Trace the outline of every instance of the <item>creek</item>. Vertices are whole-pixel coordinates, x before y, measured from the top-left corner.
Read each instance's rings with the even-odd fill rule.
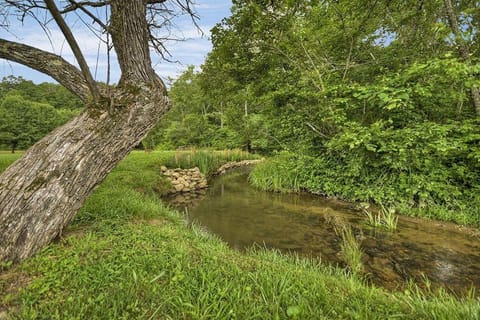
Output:
[[[188,221],[200,225],[209,232],[217,235],[232,247],[243,250],[254,245],[321,259],[322,263],[345,267],[340,250],[342,239],[334,230],[340,225],[350,225],[363,251],[362,260],[368,281],[389,289],[404,289],[409,281],[414,281],[419,287],[436,289],[440,287],[458,295],[465,295],[473,286],[477,296],[480,288],[480,236],[478,230],[463,228],[453,224],[400,216],[396,230],[392,232],[369,226],[365,215],[351,204],[309,194],[284,194],[258,191],[248,184],[248,169],[243,168],[215,178],[210,183],[209,189],[199,194],[182,194],[166,199],[169,205],[186,214]]]

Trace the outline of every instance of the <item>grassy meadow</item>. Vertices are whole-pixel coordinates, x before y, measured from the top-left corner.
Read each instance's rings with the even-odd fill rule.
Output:
[[[212,153],[217,160],[205,160],[207,153],[195,152],[197,156],[183,152],[134,152],[118,165],[92,195],[78,214],[64,236],[47,247],[35,256],[16,266],[6,263],[0,264],[0,319],[296,319],[480,319],[480,301],[474,297],[457,298],[442,292],[422,292],[414,286],[401,292],[391,292],[367,285],[363,279],[344,270],[323,266],[317,261],[285,255],[272,251],[258,250],[242,253],[232,250],[216,237],[205,233],[198,227],[187,226],[180,214],[165,207],[157,195],[167,188],[160,172],[161,165],[170,165],[194,166],[203,161],[202,172],[211,172],[212,168],[232,158],[232,152]],[[17,156],[1,153],[0,158],[0,169],[4,169]]]
[[[4,171],[8,166],[21,156],[22,153],[13,153],[5,151],[0,151],[0,172]]]

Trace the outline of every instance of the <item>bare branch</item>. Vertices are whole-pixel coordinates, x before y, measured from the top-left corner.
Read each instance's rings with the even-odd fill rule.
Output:
[[[67,6],[61,11],[59,12],[62,14],[77,10],[77,9],[81,9],[87,6],[94,7],[102,7],[110,4],[110,1],[82,1],[80,2],[70,1],[71,5]]]
[[[6,12],[6,16],[12,16],[16,17],[23,23],[27,16],[30,17],[37,22],[44,31],[46,31],[46,27],[44,26],[48,23],[45,21],[41,21],[41,16],[40,11],[48,9],[44,5],[43,0],[42,2],[35,0],[16,1],[12,0],[5,0],[6,5],[4,5],[4,9]],[[13,11],[10,11],[9,8],[13,8]],[[7,20],[7,17],[4,18]]]
[[[88,6],[91,7],[95,7],[97,8],[106,6],[110,4],[110,1],[84,1],[78,2],[68,0],[71,4],[60,11],[61,13],[62,14],[77,10],[78,9],[86,9],[84,8]],[[147,0],[147,4],[161,4],[167,1],[168,0]]]
[[[164,44],[169,41],[182,41],[186,39],[183,37],[176,37],[172,36],[172,30],[175,26],[175,18],[183,15],[187,15],[191,18],[192,22],[203,37],[204,33],[198,24],[199,17],[192,7],[192,0],[174,0],[170,1],[162,0],[147,0],[149,40],[151,46],[157,53],[161,55],[162,59],[171,62],[179,62],[170,60],[171,55]]]
[[[69,0],[69,2],[76,6],[89,17],[95,22],[101,26],[104,30],[107,30],[107,26],[98,18],[83,6],[80,5],[80,4],[73,0]]]
[[[77,42],[70,29],[61,15],[53,0],[44,0],[52,16],[55,20],[64,35],[72,50],[83,74],[95,102],[100,99],[100,93],[96,84],[92,76],[87,63],[79,47]]]
[[[162,4],[168,0],[147,0],[147,4]]]
[[[448,20],[461,56],[465,62],[470,62],[470,51],[467,43],[462,37],[460,26],[459,27],[457,16],[451,0],[444,0],[445,7],[447,14]],[[477,116],[480,116],[480,88],[472,85],[471,89],[471,95]]]
[[[50,76],[76,95],[83,101],[86,102],[89,95],[88,87],[85,79],[80,71],[74,66],[59,56],[30,46],[2,39],[0,39],[0,58],[8,60],[22,64]]]
[[[6,4],[17,9],[22,12],[26,12],[30,11],[34,9],[47,9],[47,8],[37,1],[33,0],[23,1],[9,0],[5,0]]]

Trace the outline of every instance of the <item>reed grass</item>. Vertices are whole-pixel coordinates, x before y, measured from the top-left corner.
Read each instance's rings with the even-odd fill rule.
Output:
[[[363,210],[367,218],[368,224],[375,228],[379,227],[387,230],[392,231],[396,230],[398,222],[398,217],[395,213],[395,209],[390,207],[385,207],[384,205],[380,205],[380,211],[376,214],[372,213],[368,208],[364,208]]]
[[[19,158],[23,154],[19,152],[13,154],[10,152],[0,151],[0,172],[4,171],[7,167]]]
[[[342,241],[340,245],[341,249],[341,254],[345,263],[347,264],[351,273],[355,275],[359,275],[363,274],[364,268],[362,261],[363,251],[362,251],[360,242],[356,238],[350,225],[343,225],[340,227],[336,227],[335,232],[340,236]]]
[[[256,165],[249,176],[249,181],[251,185],[261,190],[265,191],[288,192],[297,192],[301,191],[300,180],[296,168],[291,166],[288,162],[280,161],[270,159],[269,161]]]
[[[209,175],[222,165],[228,162],[234,162],[238,161],[256,159],[261,158],[257,155],[251,154],[245,151],[239,149],[229,150],[203,150],[192,149],[188,150],[180,150],[172,152],[170,153],[174,153],[163,162],[168,167],[174,168],[178,167],[183,169],[188,168],[198,167],[202,173]]]

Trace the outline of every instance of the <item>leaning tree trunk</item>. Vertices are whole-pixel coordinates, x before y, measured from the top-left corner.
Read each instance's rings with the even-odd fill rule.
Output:
[[[69,223],[95,187],[99,184],[118,162],[132,150],[158,121],[170,106],[163,83],[152,69],[148,43],[150,37],[146,16],[146,5],[155,1],[112,0],[104,3],[112,6],[109,29],[118,58],[122,76],[118,87],[110,89],[111,93],[88,102],[89,97],[96,97],[89,88],[85,73],[56,55],[29,46],[0,39],[0,57],[21,63],[51,76],[88,103],[85,111],[68,123],[54,131],[33,146],[16,162],[0,175],[0,260],[20,261],[32,255],[60,234]],[[49,10],[57,10],[52,1],[45,2],[50,4]],[[56,20],[62,19],[57,13]]]
[[[95,110],[87,110],[70,122],[51,133],[28,150],[24,156],[5,171],[0,177],[0,260],[20,261],[31,255],[54,239],[67,226],[93,189],[101,182],[111,169],[133,149],[141,140],[167,109],[168,101],[163,93],[147,90],[139,96],[125,95],[118,97],[110,110],[103,111]]]

